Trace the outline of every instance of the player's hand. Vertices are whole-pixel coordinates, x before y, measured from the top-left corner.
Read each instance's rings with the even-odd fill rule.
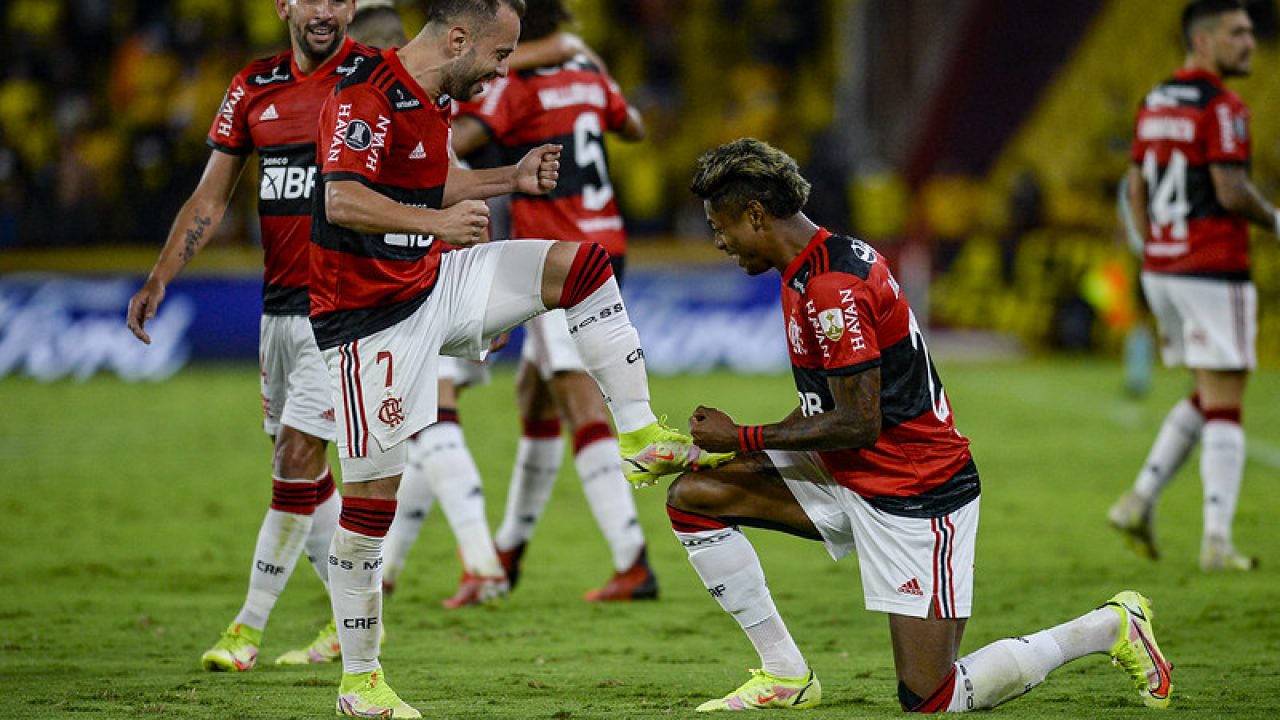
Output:
[[[562,146],[557,144],[545,144],[529,151],[516,166],[516,188],[518,192],[533,195],[539,195],[548,193],[555,189],[558,179],[559,160]]]
[[[488,348],[489,352],[495,353],[503,349],[509,344],[511,337],[510,330],[499,334],[490,340]]]
[[[729,415],[717,409],[699,405],[689,419],[690,433],[695,443],[702,449],[713,452],[731,452],[740,449],[738,427]]]
[[[448,244],[460,247],[467,247],[488,241],[487,229],[489,222],[489,208],[483,200],[463,200],[439,211],[440,216],[432,231],[436,238]]]
[[[149,278],[142,288],[130,299],[127,311],[126,322],[128,327],[138,339],[146,344],[151,344],[151,338],[144,328],[146,323],[154,317],[166,293],[164,285],[157,280]]]

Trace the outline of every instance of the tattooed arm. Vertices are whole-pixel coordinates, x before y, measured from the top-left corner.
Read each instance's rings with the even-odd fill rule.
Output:
[[[246,160],[246,156],[237,156],[213,150],[198,186],[178,212],[165,244],[144,285],[130,300],[126,320],[128,326],[137,338],[150,345],[150,337],[144,328],[147,321],[154,317],[166,291],[167,285],[208,242],[222,218]]]
[[[880,368],[873,367],[854,375],[828,377],[828,386],[836,403],[833,410],[806,416],[798,409],[779,422],[750,428],[761,435],[754,442],[754,447],[787,450],[830,450],[869,447],[875,443],[879,435],[882,421],[879,402],[881,387]],[[714,452],[742,450],[741,428],[725,413],[717,409],[701,406],[694,411],[690,421],[691,435],[699,447]]]

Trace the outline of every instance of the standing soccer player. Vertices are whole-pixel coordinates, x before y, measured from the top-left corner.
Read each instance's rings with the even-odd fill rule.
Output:
[[[313,210],[311,323],[330,373],[337,410],[337,443],[345,480],[342,510],[330,551],[332,600],[342,649],[343,675],[336,704],[340,715],[419,717],[385,682],[377,656],[382,603],[381,546],[396,509],[396,492],[406,461],[406,439],[436,420],[437,362],[440,353],[478,358],[492,337],[552,308],[563,308],[584,363],[606,393],[633,479],[646,481],[725,458],[703,453],[687,436],[660,425],[650,408],[642,351],[613,277],[607,253],[598,245],[552,241],[484,242],[489,214],[483,198],[514,192],[542,195],[556,188],[559,146],[534,146],[515,166],[475,171],[450,166],[450,99],[467,101],[482,91],[486,83],[505,76],[519,36],[523,0],[437,0],[431,4],[425,28],[401,49],[385,50],[361,64],[325,104],[320,116],[319,181]],[[442,242],[464,248],[441,254]]]
[[[561,309],[529,320],[517,380],[517,397],[522,419],[522,431],[512,474],[504,519],[494,540],[511,585],[519,579],[521,558],[551,492],[564,453],[559,423],[564,420],[573,439],[574,463],[593,514],[611,550],[614,573],[603,587],[585,593],[586,601],[616,601],[657,598],[657,578],[647,561],[646,543],[629,486],[622,476],[617,441],[610,428],[604,401],[577,351]],[[611,131],[632,143],[644,138],[643,118],[626,100],[598,61],[584,53],[570,59],[518,72],[496,82],[479,100],[458,105],[452,144],[459,155],[466,156],[492,139],[507,160],[516,161],[526,148],[549,141],[563,145],[558,185],[551,194],[514,196],[509,205],[514,238],[553,238],[598,243],[609,253],[616,278],[622,282],[626,235],[608,171],[604,136]],[[553,36],[572,16],[560,0],[529,0],[520,42],[536,42]]]
[[[1055,668],[1089,653],[1106,653],[1124,667],[1146,704],[1161,708],[1169,703],[1171,666],[1161,655],[1152,633],[1150,602],[1133,590],[1119,593],[1101,607],[1064,624],[1025,637],[1000,640],[957,660],[971,604],[980,486],[968,441],[956,430],[951,407],[911,309],[883,259],[865,242],[821,229],[802,213],[810,189],[791,157],[760,141],[744,139],[713,149],[700,158],[691,190],[700,197],[717,246],[753,276],[774,269],[781,274],[783,315],[800,406],[779,423],[740,426],[720,410],[699,406],[690,418],[691,436],[707,450],[740,451],[736,458],[716,469],[681,475],[668,489],[668,508],[674,531],[708,591],[737,621],[759,653],[762,664],[738,690],[700,705],[699,711],[810,707],[820,701],[821,687],[774,606],[758,557],[739,525],[778,530],[822,542],[835,560],[857,550],[867,609],[887,613],[901,708],[915,712],[964,711],[994,707],[1035,687]]]
[[[304,546],[319,576],[328,583],[328,549],[338,518],[338,501],[325,450],[336,430],[328,374],[307,320],[311,208],[318,112],[340,79],[350,74],[372,51],[344,37],[355,3],[351,0],[276,0],[277,13],[289,26],[291,49],[274,57],[253,62],[235,76],[206,140],[212,151],[201,181],[178,215],[164,247],[143,288],[130,300],[127,323],[139,340],[151,342],[144,325],[156,314],[170,282],[210,239],[222,217],[249,155],[257,150],[259,161],[259,213],[265,264],[260,339],[260,371],[265,430],[274,441],[272,500],[257,537],[247,596],[238,615],[200,661],[206,670],[243,671],[253,667],[269,616]],[[276,663],[295,664],[332,661],[341,653],[332,621],[308,647],[283,654]]]
[[[1108,518],[1142,555],[1158,559],[1153,514],[1160,494],[1199,441],[1201,445],[1200,467],[1204,501],[1200,563],[1202,570],[1251,570],[1257,561],[1236,551],[1232,539],[1232,526],[1243,477],[1246,454],[1241,408],[1248,373],[1256,365],[1257,295],[1250,278],[1248,224],[1280,232],[1280,217],[1249,180],[1250,145],[1249,112],[1240,98],[1222,84],[1224,78],[1249,74],[1255,42],[1250,18],[1240,0],[1198,0],[1187,5],[1182,16],[1183,37],[1188,51],[1184,66],[1145,97],[1138,114],[1126,187],[1134,225],[1145,239],[1142,287],[1159,326],[1164,364],[1191,369],[1194,392],[1168,413],[1133,487],[1109,511]]]

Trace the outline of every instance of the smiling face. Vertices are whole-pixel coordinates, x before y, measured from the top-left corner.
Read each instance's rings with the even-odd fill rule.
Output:
[[[354,16],[355,0],[276,0],[277,15],[288,23],[292,45],[296,55],[300,55],[312,66],[322,65],[341,47],[347,28]]]
[[[748,275],[759,275],[773,268],[773,264],[759,253],[764,237],[751,218],[752,211],[763,212],[749,204],[742,212],[734,213],[725,209],[717,210],[710,199],[703,201],[703,208],[708,223],[713,233],[713,240],[716,247],[735,260]]]
[[[466,33],[466,49],[446,70],[442,84],[443,91],[456,100],[467,101],[484,91],[487,83],[507,75],[509,68],[508,60],[515,48],[520,34],[520,18],[512,7],[504,3],[499,5],[496,16],[492,21],[473,22],[471,27],[460,28]]]

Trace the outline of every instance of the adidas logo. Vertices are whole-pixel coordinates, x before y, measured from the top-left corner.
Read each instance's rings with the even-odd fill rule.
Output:
[[[277,110],[274,104],[270,104],[261,114],[259,120],[261,122],[278,119],[279,115]]]
[[[422,143],[420,141],[408,157],[410,160],[417,160],[426,158],[425,150]]]
[[[898,593],[908,595],[919,596],[923,597],[924,594],[917,579],[913,577],[912,579],[900,586],[897,590]]]

